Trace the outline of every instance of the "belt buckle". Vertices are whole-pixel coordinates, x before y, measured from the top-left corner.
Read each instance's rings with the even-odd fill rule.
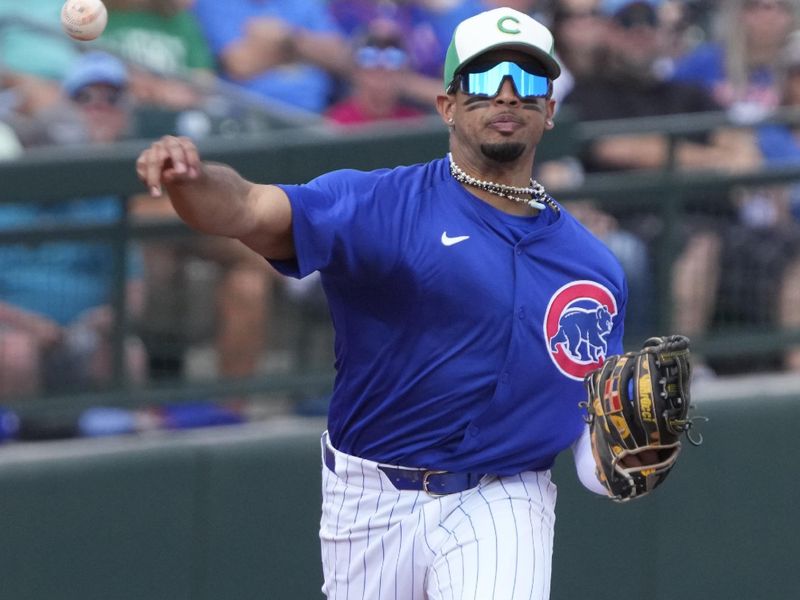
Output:
[[[429,479],[431,476],[448,473],[444,470],[427,470],[423,473],[422,482],[422,488],[425,493],[432,497],[443,497],[449,494],[443,493],[438,493],[431,491],[428,487],[429,483]]]

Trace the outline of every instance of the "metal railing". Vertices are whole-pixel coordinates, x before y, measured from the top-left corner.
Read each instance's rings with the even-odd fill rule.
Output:
[[[55,240],[107,240],[114,245],[117,262],[115,305],[119,316],[114,334],[115,378],[110,388],[101,392],[8,400],[4,405],[23,414],[52,411],[70,413],[95,405],[138,406],[210,396],[274,392],[324,391],[329,388],[333,374],[327,370],[310,372],[301,364],[285,374],[202,382],[177,381],[164,384],[134,387],[123,377],[123,339],[130,324],[125,320],[124,267],[130,242],[195,235],[178,221],[137,223],[126,217],[108,226],[52,226],[0,233],[0,248],[7,243],[36,243]],[[443,155],[447,148],[446,130],[437,116],[413,126],[407,123],[375,126],[348,133],[323,127],[283,130],[273,136],[242,136],[237,139],[205,139],[198,144],[205,159],[229,163],[252,181],[296,183],[337,168],[367,169],[420,162]],[[0,202],[49,201],[111,193],[123,197],[144,192],[134,173],[134,161],[148,141],[139,140],[107,146],[82,148],[80,152],[65,148],[47,148],[29,151],[16,160],[0,164]],[[580,187],[552,191],[559,201],[590,197],[607,206],[635,202],[639,207],[662,214],[666,232],[658,256],[662,262],[676,256],[674,233],[680,222],[683,203],[687,195],[730,190],[738,186],[777,184],[800,181],[800,164],[737,174],[667,170],[587,176]],[[605,135],[659,131],[675,139],[683,135],[704,132],[721,125],[750,126],[731,122],[727,115],[717,113],[596,123],[565,123],[561,139],[557,128],[541,146],[538,161],[573,153],[590,141]],[[698,350],[709,356],[732,356],[762,351],[777,351],[800,341],[800,330],[738,328],[732,331],[713,330],[695,342]],[[778,122],[798,121],[795,111],[773,116]],[[668,264],[660,264],[659,286],[665,286]],[[659,307],[665,327],[670,308],[665,305]],[[668,298],[662,287],[656,296]]]

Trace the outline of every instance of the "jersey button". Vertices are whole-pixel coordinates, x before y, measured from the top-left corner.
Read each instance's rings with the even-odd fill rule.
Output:
[[[524,307],[521,307],[518,311],[518,317],[520,320],[524,320],[525,318],[525,312]]]
[[[522,255],[523,251],[521,247],[517,247],[516,250],[516,254],[519,255],[517,256]]]
[[[501,381],[501,383],[506,384],[509,382],[510,378],[510,376],[508,372],[503,372],[500,379]]]
[[[478,427],[474,425],[470,425],[468,429],[469,434],[473,437],[477,437],[479,435],[480,431]]]

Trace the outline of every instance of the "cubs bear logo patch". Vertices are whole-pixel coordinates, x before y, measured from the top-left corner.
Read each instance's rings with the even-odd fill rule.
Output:
[[[578,280],[563,286],[553,294],[546,309],[544,323],[544,335],[550,356],[559,371],[571,379],[582,381],[585,375],[603,364],[608,350],[608,339],[617,311],[616,301],[613,295],[607,288],[596,282],[585,280]]]

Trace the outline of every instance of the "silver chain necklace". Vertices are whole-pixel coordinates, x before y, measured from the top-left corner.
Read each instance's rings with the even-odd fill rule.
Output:
[[[452,154],[448,152],[448,158],[450,162],[450,172],[454,179],[460,183],[472,186],[498,196],[526,204],[538,210],[543,210],[548,206],[557,214],[561,211],[555,202],[546,192],[543,186],[531,177],[530,182],[530,187],[518,187],[489,181],[479,180],[469,175],[454,162]]]

